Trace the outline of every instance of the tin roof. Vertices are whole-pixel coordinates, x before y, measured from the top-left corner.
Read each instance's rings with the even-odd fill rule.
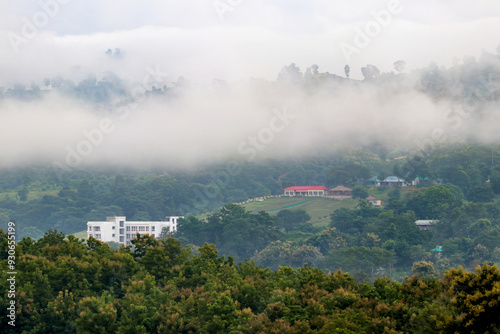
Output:
[[[299,191],[318,190],[320,190],[329,191],[330,189],[326,187],[322,186],[293,186],[291,187],[286,188],[283,190],[292,191],[290,190]]]
[[[332,189],[330,190],[335,191],[352,191],[352,189],[342,186],[338,186]]]

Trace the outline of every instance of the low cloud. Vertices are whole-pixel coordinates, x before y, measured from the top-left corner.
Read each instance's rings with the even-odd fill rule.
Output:
[[[335,91],[330,88],[317,88],[311,93],[289,87],[285,89],[275,83],[263,81],[251,81],[231,86],[209,86],[187,89],[178,98],[151,97],[125,111],[120,108],[103,111],[79,101],[66,98],[50,93],[41,100],[32,102],[5,100],[0,106],[2,121],[0,131],[0,164],[5,166],[29,163],[55,164],[70,168],[100,164],[137,167],[166,166],[191,166],[233,158],[251,161],[266,158],[296,157],[331,150],[343,145],[368,145],[375,142],[399,149],[413,148],[426,144],[436,130],[441,133],[439,140],[458,136],[462,138],[473,136],[482,140],[498,139],[498,134],[489,129],[495,113],[480,120],[470,117],[460,106],[446,101],[436,102],[428,96],[411,88],[393,92],[365,83],[339,85]]]

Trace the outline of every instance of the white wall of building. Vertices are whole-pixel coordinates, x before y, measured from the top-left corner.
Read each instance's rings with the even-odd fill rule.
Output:
[[[162,229],[165,228],[172,232],[177,230],[178,220],[184,217],[178,216],[174,216],[166,217],[165,221],[126,221],[126,216],[116,216],[112,217],[107,217],[106,221],[91,221],[87,222],[87,239],[91,236],[103,242],[115,242],[126,245],[130,245],[132,240],[136,238],[137,232],[141,235],[149,234],[157,238],[161,235]]]

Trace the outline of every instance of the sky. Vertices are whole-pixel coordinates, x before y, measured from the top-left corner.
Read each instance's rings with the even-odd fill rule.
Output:
[[[201,89],[189,93],[175,103],[158,100],[144,101],[124,115],[103,116],[90,106],[63,96],[52,94],[40,101],[29,102],[7,101],[0,102],[0,165],[16,165],[40,161],[57,165],[61,169],[71,169],[86,163],[114,163],[119,165],[158,164],[192,164],[235,156],[251,161],[256,157],[277,154],[298,156],[321,146],[331,146],[354,138],[366,144],[371,141],[417,143],[428,141],[436,129],[452,132],[446,118],[453,106],[435,101],[413,90],[382,100],[377,89],[367,89],[362,92],[348,91],[332,95],[320,91],[312,98],[295,91],[267,105],[261,91],[245,83],[254,77],[274,81],[282,67],[294,63],[303,70],[316,63],[320,71],[343,75],[346,63],[351,66],[351,78],[362,79],[360,68],[368,64],[376,65],[382,72],[394,71],[393,62],[404,59],[407,72],[428,66],[432,62],[448,67],[469,57],[479,57],[483,51],[494,53],[500,44],[500,2],[493,0],[419,0],[384,1],[290,0],[265,1],[261,0],[147,0],[143,1],[121,0],[38,0],[4,1],[0,17],[0,86],[8,87],[17,83],[42,85],[43,79],[61,76],[78,82],[92,73],[99,75],[110,70],[136,87],[156,77],[168,86],[182,76]],[[468,120],[469,130],[487,137],[494,131],[488,126],[497,120],[493,115],[480,125]],[[232,91],[206,91],[201,88],[216,78],[232,84]],[[107,49],[120,49],[120,57],[105,55]]]
[[[360,67],[372,63],[387,72],[393,70],[393,62],[402,59],[406,61],[408,70],[424,67],[433,61],[445,67],[468,56],[479,56],[483,50],[494,52],[500,41],[495,31],[500,31],[500,2],[493,0],[480,0],[472,2],[464,0],[399,0],[384,1],[374,0],[339,1],[335,0],[280,0],[274,1],[252,0],[189,0],[144,0],[98,0],[25,0],[21,1],[5,1],[0,17],[1,54],[0,75],[6,85],[14,80],[39,81],[55,72],[65,74],[77,71],[98,71],[109,67],[122,76],[139,77],[147,66],[162,65],[173,77],[184,76],[196,82],[208,82],[215,78],[231,81],[257,77],[273,80],[283,65],[294,63],[303,69],[317,63],[323,72],[342,74],[345,64],[350,64],[353,78],[361,78]],[[104,52],[109,48],[119,48],[125,57],[111,65]],[[356,36],[370,28],[373,36],[359,49],[355,44]],[[356,53],[343,52],[342,48],[356,47]],[[30,23],[35,25],[35,34],[26,28]],[[381,16],[382,24],[377,23],[376,16]]]

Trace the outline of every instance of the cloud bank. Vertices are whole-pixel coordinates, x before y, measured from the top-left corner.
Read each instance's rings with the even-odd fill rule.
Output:
[[[294,62],[303,69],[317,63],[321,71],[342,75],[345,64],[351,65],[351,78],[362,79],[360,67],[370,64],[378,66],[382,72],[394,71],[393,62],[402,58],[407,64],[406,72],[426,66],[433,61],[448,66],[468,56],[480,56],[484,49],[493,54],[500,41],[494,32],[500,30],[500,4],[496,1],[477,0],[472,8],[468,1],[367,1],[346,2],[321,0],[303,1],[175,1],[110,1],[30,0],[21,2],[8,2],[0,15],[0,48],[2,55],[0,66],[0,86],[9,87],[17,83],[42,85],[44,79],[60,76],[79,82],[91,73],[102,75],[107,71],[114,72],[133,87],[141,83],[149,68],[162,68],[168,86],[180,76],[188,78],[194,86],[177,100],[154,98],[142,102],[125,117],[117,112],[102,113],[80,101],[52,93],[35,102],[3,101],[0,106],[0,164],[5,166],[32,162],[59,163],[65,166],[108,163],[118,165],[148,166],[157,165],[189,165],[233,157],[251,159],[263,157],[300,155],[346,143],[367,144],[371,142],[415,146],[429,138],[435,129],[491,141],[497,137],[490,125],[497,120],[493,113],[487,113],[482,120],[472,120],[456,112],[451,102],[435,102],[430,97],[412,89],[393,94],[368,86],[318,90],[313,93],[293,90],[283,92],[271,84],[283,66]],[[230,82],[229,88],[214,89],[210,84],[214,78]],[[340,46],[347,43],[356,47],[358,51],[347,58]],[[402,9],[379,21],[395,3]],[[359,45],[359,31],[369,35],[365,45]],[[120,56],[105,55],[106,50],[120,48]]]

